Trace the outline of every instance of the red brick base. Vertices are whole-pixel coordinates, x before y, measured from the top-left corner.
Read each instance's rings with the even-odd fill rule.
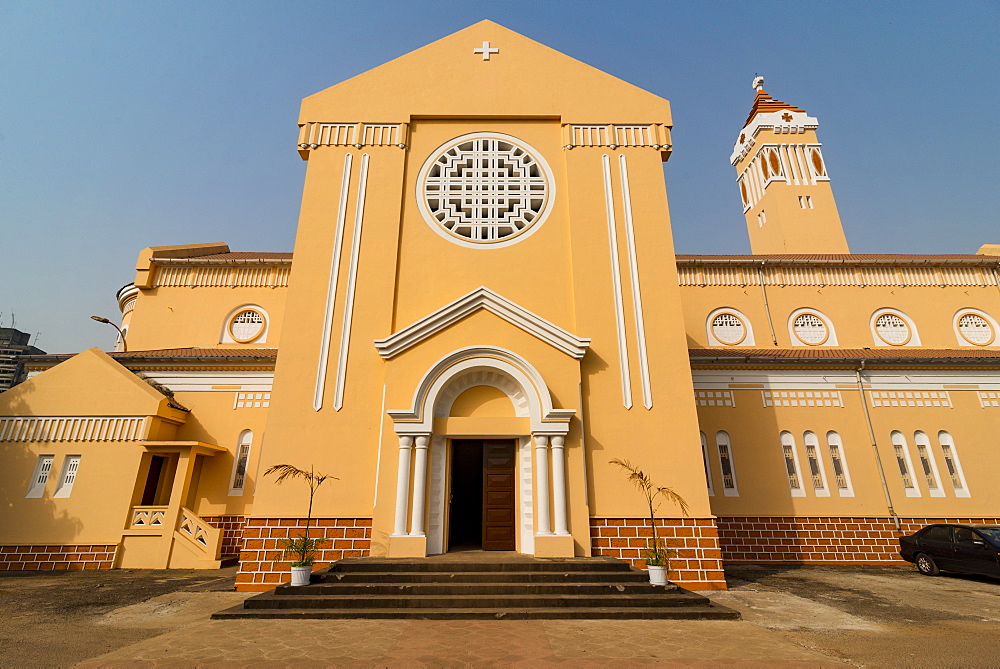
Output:
[[[305,527],[306,519],[247,518],[243,531],[244,543],[240,559],[240,570],[237,576],[236,585],[238,591],[262,591],[271,589],[290,579],[289,571],[290,563],[278,547],[278,542],[282,539],[300,535]],[[314,569],[324,568],[334,561],[349,557],[363,557],[369,555],[371,540],[371,518],[324,519],[313,519],[309,536],[327,538],[326,546],[320,550]]]
[[[908,535],[928,524],[945,523],[998,524],[998,518],[901,518],[902,533],[897,531],[891,517],[719,517],[717,521],[722,556],[726,563],[859,564],[900,563],[898,537]]]
[[[113,569],[117,545],[111,545],[14,545],[0,546],[0,571],[29,570],[80,570]]]
[[[715,518],[685,518],[681,519],[657,519],[657,535],[665,539],[669,547],[677,551],[678,555],[670,559],[669,579],[685,588],[723,590],[727,588],[722,563],[718,534]],[[645,562],[641,557],[641,550],[647,546],[648,539],[653,535],[647,518],[590,518],[592,555],[610,556],[630,562],[635,568],[645,568]]]
[[[202,520],[214,527],[223,530],[223,535],[221,553],[224,556],[238,555],[241,553],[243,541],[243,532],[247,519],[242,516],[210,516],[202,518]]]

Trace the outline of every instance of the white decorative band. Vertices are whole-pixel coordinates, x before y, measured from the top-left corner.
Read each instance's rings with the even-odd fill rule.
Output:
[[[288,279],[291,269],[290,264],[273,265],[263,264],[248,266],[215,266],[167,265],[158,267],[153,287],[287,287]]]
[[[766,286],[812,286],[816,287],[835,286],[972,286],[981,287],[997,285],[996,277],[990,267],[950,267],[877,265],[879,266],[847,265],[831,266],[803,264],[795,265],[768,265],[761,268],[760,261],[750,261],[745,263],[733,262],[718,265],[690,263],[686,261],[678,261],[678,281],[680,286],[736,286],[740,287],[760,285],[760,272]]]
[[[666,151],[670,149],[669,126],[662,124],[577,124],[564,126],[567,140],[564,148],[569,149],[580,147],[606,147],[613,150],[622,147],[640,147]]]
[[[103,442],[120,441],[136,441],[143,438],[143,427],[145,419],[141,417],[35,417],[31,418],[0,418],[0,442],[40,442],[44,441],[65,442],[99,441]]]
[[[325,123],[313,122],[300,125],[298,145],[300,151],[317,148],[321,146],[353,146],[357,148],[379,146],[406,148],[408,137],[408,128],[406,123],[367,123],[341,122]]]

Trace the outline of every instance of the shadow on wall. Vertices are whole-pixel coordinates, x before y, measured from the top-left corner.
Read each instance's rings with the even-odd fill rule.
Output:
[[[30,448],[31,444],[24,442],[0,442],[0,546],[24,543],[13,539],[19,535],[23,538],[24,530],[29,528],[50,539],[47,543],[74,543],[84,527],[82,521],[63,510],[58,512],[48,489],[42,498],[26,498],[31,478],[34,473],[39,454],[48,452],[43,447],[35,452]],[[30,408],[22,396],[31,392],[28,385],[19,385],[18,397],[8,396],[6,406],[0,409],[0,417],[9,416],[30,415]],[[59,473],[54,469],[50,476],[50,480]]]

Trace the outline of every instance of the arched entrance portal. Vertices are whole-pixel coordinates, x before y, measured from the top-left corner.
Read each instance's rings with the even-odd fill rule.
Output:
[[[567,525],[565,438],[574,409],[552,409],[550,395],[542,377],[529,363],[510,351],[491,347],[477,347],[456,351],[431,366],[417,386],[411,410],[390,412],[400,444],[394,529],[389,546],[390,555],[408,556],[441,553],[461,546],[539,554],[539,542],[546,544],[541,553],[573,553],[573,542]]]

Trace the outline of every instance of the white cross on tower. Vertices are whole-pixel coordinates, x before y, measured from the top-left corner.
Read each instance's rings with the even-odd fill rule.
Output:
[[[484,61],[489,61],[491,54],[498,53],[501,51],[497,48],[491,48],[489,41],[484,41],[481,48],[475,48],[473,51],[478,54],[482,54]]]

